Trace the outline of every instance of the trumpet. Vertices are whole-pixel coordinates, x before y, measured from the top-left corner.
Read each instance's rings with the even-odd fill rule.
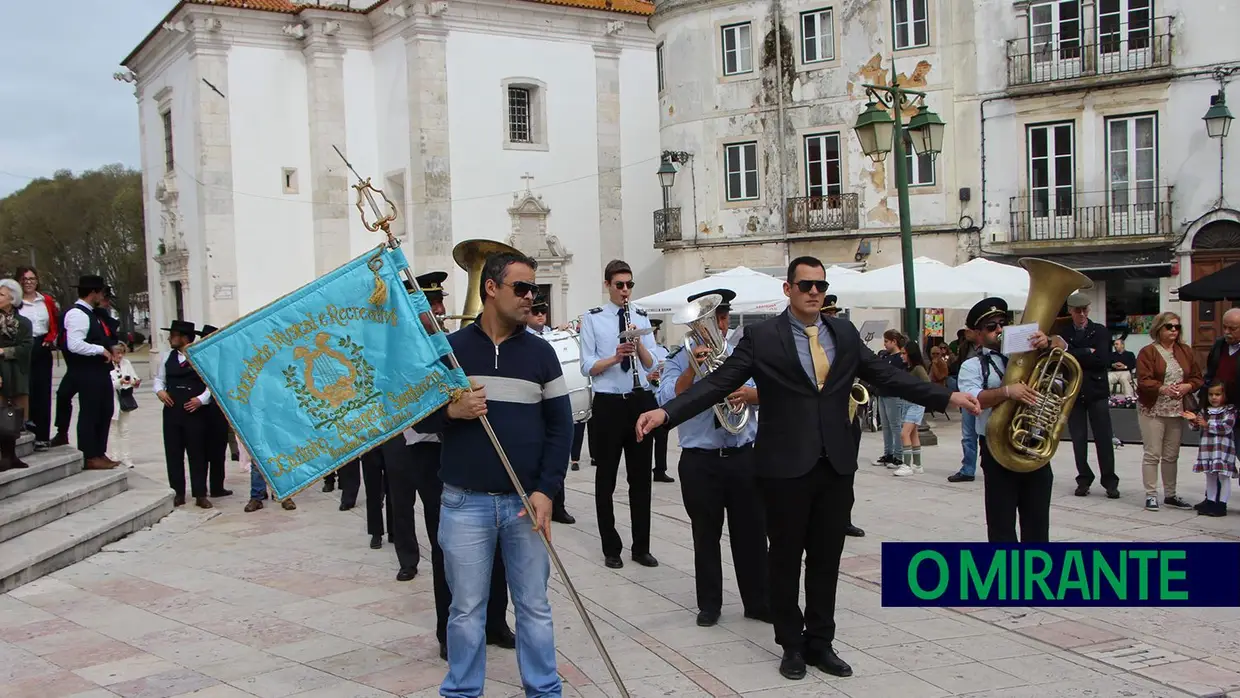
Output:
[[[870,395],[868,391],[860,382],[855,380],[849,395],[849,423],[855,420],[859,406],[867,404],[870,400]]]

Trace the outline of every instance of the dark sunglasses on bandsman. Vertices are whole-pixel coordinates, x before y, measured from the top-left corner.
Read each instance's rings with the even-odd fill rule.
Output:
[[[619,290],[628,289],[632,290],[635,286],[635,282],[631,281],[618,281],[614,283],[614,287]]]
[[[829,283],[825,280],[802,280],[795,283],[796,286],[801,293],[809,293],[813,289],[821,293],[825,293],[829,286]]]
[[[988,332],[993,332],[999,329],[1005,328],[1008,324],[1006,320],[996,321],[990,322],[984,325],[983,329]]]
[[[538,285],[534,283],[520,281],[509,283],[502,284],[511,286],[515,295],[520,298],[527,296],[536,296],[538,289]]]

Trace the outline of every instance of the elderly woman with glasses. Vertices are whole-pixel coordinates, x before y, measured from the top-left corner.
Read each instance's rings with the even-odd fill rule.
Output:
[[[1157,483],[1161,471],[1165,505],[1180,509],[1192,509],[1191,505],[1178,496],[1176,488],[1178,459],[1183,427],[1184,398],[1202,386],[1202,375],[1192,350],[1182,339],[1180,316],[1171,312],[1164,312],[1155,317],[1150,334],[1154,341],[1139,352],[1137,362],[1138,422],[1142,437],[1144,453],[1142,463],[1143,483],[1146,491],[1145,510],[1158,511]]]
[[[20,409],[24,417],[27,407],[31,345],[32,345],[31,322],[16,311],[21,304],[22,291],[20,286],[14,279],[2,279],[0,283],[0,396],[5,404],[10,404]],[[0,471],[28,467],[16,456],[16,436],[8,437],[0,436]]]

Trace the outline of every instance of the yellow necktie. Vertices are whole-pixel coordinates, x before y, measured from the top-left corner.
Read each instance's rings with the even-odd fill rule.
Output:
[[[821,390],[829,373],[830,365],[829,359],[819,341],[819,327],[816,325],[809,325],[804,329],[809,340],[809,347],[818,389]]]

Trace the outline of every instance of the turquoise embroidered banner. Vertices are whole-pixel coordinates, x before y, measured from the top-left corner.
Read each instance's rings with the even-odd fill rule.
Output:
[[[463,371],[450,369],[442,360],[451,350],[445,334],[428,334],[419,318],[432,312],[422,291],[406,292],[400,272],[408,265],[401,251],[381,246],[189,346],[187,353],[278,499],[288,498],[344,464],[393,437],[447,403],[454,392],[470,387]]]

